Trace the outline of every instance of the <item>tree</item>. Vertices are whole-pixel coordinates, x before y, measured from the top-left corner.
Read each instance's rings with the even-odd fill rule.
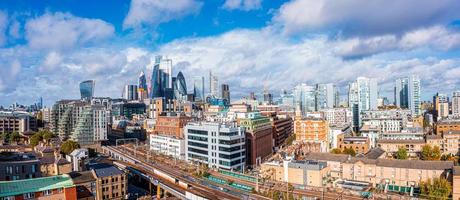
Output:
[[[80,146],[77,142],[70,140],[68,140],[64,142],[61,146],[61,152],[62,152],[67,155],[69,154],[76,149],[80,148]]]
[[[425,182],[421,181],[420,186],[421,195],[419,196],[429,199],[449,199],[449,197],[452,191],[452,187],[450,183],[447,179],[443,178],[435,178],[432,180],[429,179]]]
[[[396,159],[405,160],[408,158],[407,149],[404,147],[399,147],[397,153],[396,151],[395,157]]]
[[[13,142],[18,143],[20,141],[21,137],[19,133],[18,132],[14,132],[10,134],[9,137],[9,142],[11,143]]]
[[[345,148],[342,153],[345,154],[352,155],[350,156],[355,156],[356,154],[355,150],[352,148]]]
[[[440,160],[441,156],[441,152],[438,146],[431,147],[431,145],[424,145],[422,148],[421,155],[421,159],[424,160]]]
[[[54,137],[54,134],[47,130],[45,130],[41,131],[41,132],[43,139],[47,141],[48,143],[49,139],[50,139]]]
[[[341,149],[337,148],[335,148],[331,150],[331,153],[336,154],[341,154],[342,153]]]
[[[42,138],[41,134],[35,133],[37,134],[32,135],[29,141],[30,145],[33,147],[37,146],[38,145],[41,140],[42,142]]]

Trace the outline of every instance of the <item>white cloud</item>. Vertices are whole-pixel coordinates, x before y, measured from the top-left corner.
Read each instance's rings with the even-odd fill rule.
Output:
[[[338,39],[335,46],[335,50],[337,54],[346,58],[358,58],[362,57],[390,51],[407,51],[419,48],[428,48],[443,51],[455,50],[460,48],[460,32],[457,30],[451,29],[441,26],[433,26],[431,27],[418,29],[403,34],[399,36],[392,34],[368,37],[355,37],[348,39]]]
[[[229,83],[234,95],[246,95],[250,91],[262,92],[264,81],[268,79],[269,87],[275,94],[282,89],[290,89],[296,84],[303,82],[310,84],[332,82],[342,87],[342,94],[345,94],[345,86],[359,76],[375,77],[379,79],[383,94],[391,98],[391,90],[395,78],[412,74],[418,74],[424,81],[424,94],[438,90],[445,90],[450,89],[460,84],[460,80],[446,75],[447,71],[460,67],[460,60],[429,58],[425,59],[409,57],[390,58],[378,55],[357,60],[345,60],[338,54],[336,49],[337,41],[331,41],[325,35],[293,42],[282,36],[266,30],[260,31],[236,30],[217,36],[202,38],[193,38],[178,40],[165,45],[159,50],[158,54],[169,55],[175,63],[181,63],[174,70],[182,70],[187,79],[195,75],[201,75],[206,77],[207,72],[212,69],[219,77],[219,81]],[[373,46],[381,46],[387,43],[393,43],[386,48],[391,49],[398,40],[391,36],[388,36],[367,41],[368,48],[372,50]],[[441,86],[434,84],[439,77],[446,77],[446,81],[456,83],[448,86]]]
[[[199,1],[193,0],[173,0],[175,1],[167,0],[132,0],[128,13],[123,23],[123,28],[133,28],[142,27],[142,25],[156,25],[176,19],[179,19],[185,16],[199,12],[203,3]]]
[[[63,58],[62,57],[60,54],[60,53],[54,51],[49,53],[48,53],[44,61],[43,61],[41,70],[44,71],[50,71],[55,69],[60,64],[61,64]]]
[[[370,1],[366,0],[293,0],[282,5],[278,12],[274,18],[274,22],[281,25],[285,33],[291,34],[311,30],[334,28],[338,28],[342,34],[349,35],[378,35],[392,33],[398,33],[425,26],[429,26],[441,23],[445,24],[457,19],[460,17],[460,1],[454,0],[433,1],[431,0],[409,0],[399,1],[377,0]]]
[[[26,38],[30,47],[37,49],[44,49],[48,50],[53,49],[59,50],[64,49],[69,49],[78,45],[82,45],[103,40],[114,35],[114,27],[110,24],[102,20],[76,17],[67,13],[55,13],[53,14],[47,13],[39,17],[28,21],[25,26]]]
[[[17,84],[16,80],[15,80],[21,70],[22,66],[18,59],[15,59],[7,63],[2,64],[0,67],[2,72],[0,74],[0,94],[3,92],[8,92],[14,90]]]
[[[262,0],[226,0],[223,6],[223,8],[229,10],[233,10],[237,9],[247,11],[252,10],[256,10],[261,8],[261,6]]]

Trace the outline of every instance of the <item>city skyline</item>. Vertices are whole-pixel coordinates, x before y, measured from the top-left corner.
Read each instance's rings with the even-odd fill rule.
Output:
[[[346,96],[347,85],[361,76],[377,79],[381,95],[392,100],[395,80],[413,75],[420,76],[423,100],[431,100],[437,91],[450,95],[458,89],[459,81],[456,77],[460,72],[459,49],[460,45],[459,14],[460,3],[455,1],[438,2],[426,1],[416,1],[398,2],[391,6],[380,0],[374,4],[357,1],[348,6],[342,5],[331,6],[332,1],[319,1],[299,0],[274,2],[257,0],[223,1],[210,2],[189,0],[178,1],[173,5],[167,1],[142,5],[143,1],[134,0],[107,5],[102,2],[84,2],[70,1],[65,4],[58,4],[51,1],[28,3],[24,1],[1,1],[0,7],[0,57],[2,71],[0,78],[0,105],[6,106],[15,102],[31,104],[42,95],[46,106],[60,99],[79,99],[78,83],[85,80],[96,80],[95,96],[119,97],[124,85],[136,84],[141,70],[150,75],[156,55],[164,55],[173,61],[173,75],[182,72],[188,85],[193,85],[193,76],[205,76],[205,82],[210,69],[218,78],[218,82],[230,85],[233,100],[247,95],[252,91],[261,94],[266,84],[269,91],[277,97],[283,89],[291,90],[300,83],[307,83],[310,87],[316,84],[329,83],[336,84],[342,97]],[[352,12],[353,5],[372,11],[373,17],[365,17],[366,12]],[[383,5],[397,13],[391,16],[380,10]],[[419,8],[417,13],[412,11],[415,2]],[[305,8],[308,12],[299,12],[299,8]],[[105,5],[109,11],[100,12]],[[81,6],[92,3],[91,7]],[[163,13],[158,16],[150,13]]]

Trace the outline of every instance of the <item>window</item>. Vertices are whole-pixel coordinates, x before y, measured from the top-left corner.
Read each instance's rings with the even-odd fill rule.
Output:
[[[47,196],[52,194],[52,190],[45,190],[44,192],[43,190],[43,195],[46,196]]]
[[[15,197],[13,196],[7,196],[9,197],[4,197],[0,198],[0,200],[15,200]]]
[[[35,198],[35,193],[26,193],[23,195],[24,199],[30,199]]]

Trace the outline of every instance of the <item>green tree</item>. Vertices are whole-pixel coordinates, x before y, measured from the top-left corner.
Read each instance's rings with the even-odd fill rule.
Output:
[[[32,135],[29,141],[30,145],[33,147],[37,146],[38,145],[41,140],[42,142],[42,138],[41,134],[35,133],[37,134]]]
[[[435,178],[432,180],[429,179],[425,182],[421,181],[420,186],[421,195],[419,196],[429,199],[449,199],[449,195],[450,196],[452,191],[452,187],[450,183],[447,179],[443,178]]]
[[[440,160],[441,156],[441,152],[438,146],[431,147],[431,145],[424,145],[422,148],[421,155],[421,159],[424,160]]]
[[[7,143],[9,138],[9,133],[7,132],[3,132],[5,133],[1,133],[0,136],[0,140],[1,140],[5,143]]]
[[[335,148],[331,150],[331,153],[336,154],[341,154],[342,153],[341,149],[337,148]]]
[[[20,141],[21,137],[19,133],[18,132],[14,132],[10,134],[9,137],[9,142],[11,143],[15,142],[13,143],[18,143]]]
[[[70,140],[68,140],[64,142],[61,146],[61,152],[62,152],[67,155],[69,154],[76,149],[80,148],[80,146],[77,142]]]
[[[44,140],[49,141],[50,139],[55,137],[53,133],[47,130],[42,130],[44,131],[41,131],[42,136]]]
[[[399,147],[397,153],[396,151],[395,158],[397,159],[404,160],[408,158],[407,149],[404,147]]]
[[[355,150],[352,148],[345,148],[342,153],[345,154],[352,155],[350,156],[355,156],[356,154]]]

